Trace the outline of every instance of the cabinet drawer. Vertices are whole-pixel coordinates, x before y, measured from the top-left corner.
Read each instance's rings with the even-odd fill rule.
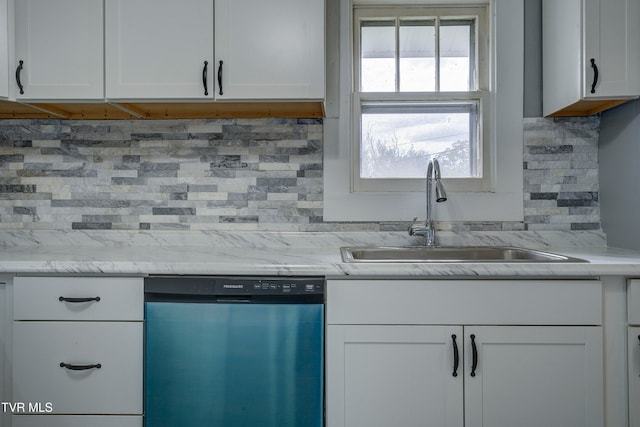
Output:
[[[13,375],[13,402],[51,402],[54,414],[142,414],[143,342],[143,322],[14,322]],[[101,364],[100,369],[74,370],[61,367],[61,363],[83,366]]]
[[[143,423],[143,416],[89,416],[73,415],[69,416],[49,415],[14,415],[12,418],[12,426],[15,427],[106,427],[142,427]]]
[[[327,324],[454,324],[519,325],[600,325],[602,321],[602,283],[595,280],[356,280],[329,280],[327,284]]]
[[[16,277],[14,281],[14,320],[142,320],[144,304],[143,278],[89,277]],[[99,301],[75,302],[65,301],[60,298],[95,298],[99,296]]]
[[[630,280],[628,288],[628,320],[629,324],[636,325],[640,325],[640,278],[635,280]]]

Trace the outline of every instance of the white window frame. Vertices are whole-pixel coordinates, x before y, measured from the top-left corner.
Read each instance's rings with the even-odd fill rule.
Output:
[[[476,118],[476,128],[473,134],[478,140],[478,158],[473,159],[480,176],[463,178],[448,178],[443,170],[443,180],[448,191],[493,191],[493,183],[489,172],[492,168],[493,155],[482,155],[490,152],[490,135],[483,133],[487,126],[483,126],[483,120],[488,118],[483,113],[483,106],[488,102],[489,86],[488,72],[489,40],[488,4],[479,4],[474,6],[470,5],[431,6],[427,5],[398,7],[362,6],[356,7],[354,11],[353,35],[354,85],[352,105],[352,139],[351,192],[394,192],[421,191],[424,187],[424,179],[396,178],[362,178],[360,173],[361,161],[361,105],[391,102],[404,103],[434,103],[471,102],[477,103]],[[360,21],[419,17],[423,18],[453,17],[472,18],[476,21],[474,38],[476,47],[474,68],[475,72],[476,89],[463,92],[360,92]]]
[[[523,142],[522,128],[523,116],[524,0],[489,0],[490,40],[489,86],[482,112],[485,125],[481,133],[490,146],[483,156],[490,156],[493,162],[489,172],[490,188],[485,191],[468,191],[447,183],[448,201],[436,205],[435,217],[437,221],[523,221]],[[326,118],[324,122],[324,220],[329,221],[411,221],[415,216],[424,218],[425,210],[424,183],[418,191],[392,192],[354,192],[351,186],[353,165],[353,130],[352,126],[353,104],[353,21],[351,0],[327,0],[327,77]],[[362,3],[381,4],[382,0],[353,0]],[[436,4],[457,4],[456,0],[438,0]],[[403,4],[425,3],[420,0],[406,0]],[[487,1],[468,0],[466,4],[483,3]]]

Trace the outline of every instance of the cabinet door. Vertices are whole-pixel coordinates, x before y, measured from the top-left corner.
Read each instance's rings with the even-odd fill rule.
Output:
[[[216,23],[215,41],[217,74],[222,85],[216,89],[216,99],[324,99],[324,0],[216,0]]]
[[[619,0],[583,0],[584,14],[584,53],[582,73],[584,86],[583,91],[586,98],[612,97],[626,97],[638,94],[639,69],[640,55],[637,49],[640,45],[640,41],[636,40],[639,35],[636,29],[640,14],[640,6],[637,1]],[[599,71],[597,81],[592,91],[595,75],[595,71],[592,60]]]
[[[213,98],[213,0],[105,0],[106,97],[113,99],[204,99]]]
[[[396,425],[406,427],[463,427],[463,388],[461,327],[449,326],[417,326],[329,325],[327,329],[327,425],[334,427],[386,427]],[[457,348],[460,358],[457,375],[453,375],[455,361],[452,335],[456,335]]]
[[[640,427],[640,405],[637,403],[640,402],[640,327],[630,327],[628,333],[628,347],[629,355],[628,359],[629,363],[629,389],[630,427]]]
[[[9,35],[8,6],[8,0],[0,0],[0,98],[5,99],[9,96],[9,53],[8,51]]]
[[[100,99],[104,98],[103,83],[103,0],[15,0],[15,63],[16,69],[22,64],[18,74],[23,90],[16,89],[16,99],[50,99],[65,100]]]
[[[604,423],[602,327],[526,327],[507,326],[503,327],[465,327],[465,427],[537,427],[541,426],[572,427],[602,427]],[[473,369],[474,353],[477,357],[477,367]]]

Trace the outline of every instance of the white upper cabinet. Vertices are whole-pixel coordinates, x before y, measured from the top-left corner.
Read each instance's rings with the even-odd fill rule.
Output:
[[[640,46],[640,41],[633,40],[640,35],[637,29],[640,19],[640,2],[636,0],[584,0],[584,45],[583,90],[587,98],[640,96],[640,54],[637,50]],[[596,80],[596,68],[598,76]]]
[[[24,100],[50,99],[63,100],[96,100],[104,98],[103,77],[103,0],[15,0],[15,40],[16,46],[14,62],[16,77],[12,84],[16,85],[16,98]]]
[[[105,28],[106,98],[114,99],[213,99],[213,42],[214,0],[105,0]]]
[[[324,99],[325,85],[324,44],[324,0],[216,0],[215,64],[218,82],[215,95],[217,99]]]
[[[543,115],[550,116],[591,115],[619,104],[640,95],[640,0],[543,0]]]
[[[9,31],[8,8],[8,0],[0,0],[0,99],[6,99],[9,95],[9,59]]]
[[[247,100],[324,99],[324,0],[187,0],[178,2],[171,0],[106,0],[106,98],[111,99],[143,100],[148,99],[220,99]]]
[[[325,91],[325,21],[324,0],[15,0],[15,54],[10,48],[11,0],[0,0],[0,99],[14,96],[21,101],[56,101],[119,100],[123,101],[269,100],[323,100]]]

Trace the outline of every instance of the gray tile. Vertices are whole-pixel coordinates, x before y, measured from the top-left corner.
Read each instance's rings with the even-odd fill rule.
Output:
[[[86,229],[90,228],[144,230],[230,229],[237,230],[255,229],[281,231],[404,230],[408,224],[401,222],[324,222],[323,215],[322,119],[209,119],[201,120],[99,121],[27,120],[0,120],[0,213],[3,225],[15,223],[26,229]],[[437,223],[438,228],[453,230],[599,229],[598,146],[599,117],[560,119],[528,118],[523,120],[524,144],[524,222],[487,222]]]

